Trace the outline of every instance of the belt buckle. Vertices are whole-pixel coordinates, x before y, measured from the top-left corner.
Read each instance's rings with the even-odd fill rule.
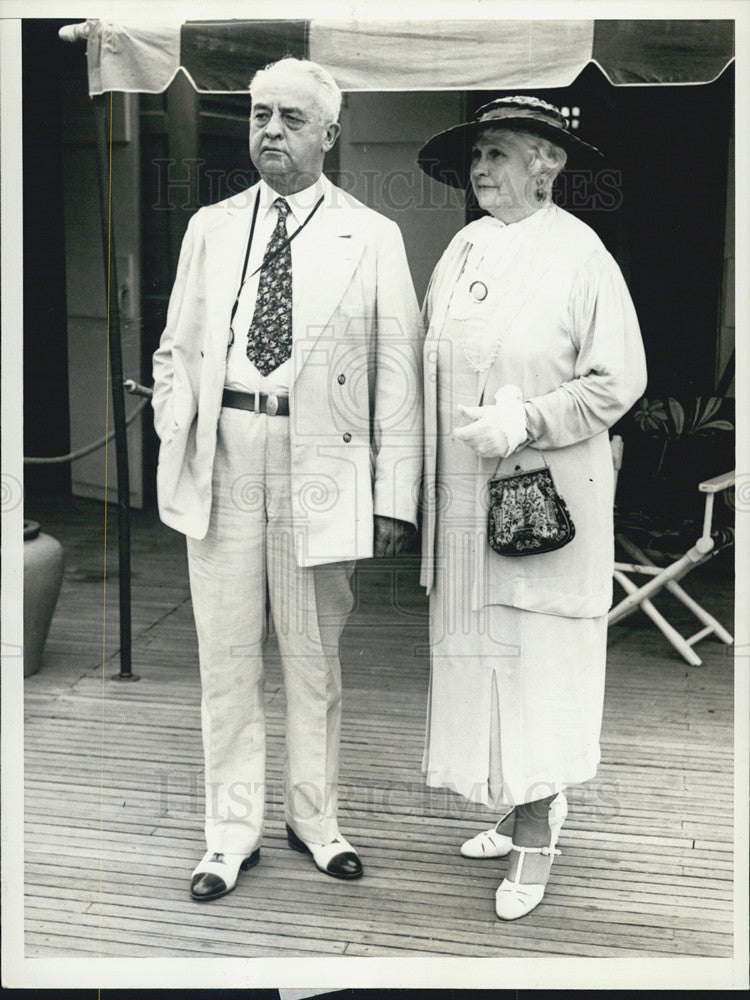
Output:
[[[279,400],[277,394],[268,394],[266,401],[266,415],[273,416],[277,414],[279,406]]]

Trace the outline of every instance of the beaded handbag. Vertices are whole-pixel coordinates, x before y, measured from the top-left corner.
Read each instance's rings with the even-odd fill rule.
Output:
[[[505,556],[516,556],[540,554],[556,550],[568,544],[575,536],[575,527],[564,499],[556,490],[551,472],[545,461],[544,467],[492,479],[489,484],[488,539],[492,551]],[[500,466],[499,461],[495,471],[496,477]]]

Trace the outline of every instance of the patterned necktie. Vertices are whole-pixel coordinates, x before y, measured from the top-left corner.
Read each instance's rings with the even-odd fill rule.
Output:
[[[289,212],[289,205],[282,197],[272,202],[278,213],[277,223],[267,246],[259,278],[258,289],[253,317],[248,334],[247,357],[265,377],[291,356],[292,336],[292,288],[291,245],[287,243],[286,218]]]

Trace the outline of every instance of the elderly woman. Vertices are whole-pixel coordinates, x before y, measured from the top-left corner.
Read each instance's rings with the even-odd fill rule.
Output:
[[[535,97],[509,97],[485,105],[474,120],[434,136],[420,151],[419,164],[426,173],[458,188],[469,180],[483,215],[456,234],[436,266],[426,297],[425,387],[426,421],[423,580],[430,596],[432,662],[424,769],[428,786],[448,788],[503,815],[497,825],[463,844],[461,854],[478,858],[509,857],[507,874],[496,892],[496,914],[505,921],[523,916],[541,902],[567,807],[563,789],[595,777],[599,759],[605,671],[607,612],[611,602],[613,559],[613,470],[608,430],[630,407],[646,387],[644,354],[636,314],[618,266],[591,228],[552,203],[551,186],[569,156],[593,159],[599,153],[572,133],[559,110]],[[547,466],[576,528],[572,540],[557,550],[517,557],[497,553],[488,543],[488,480]]]

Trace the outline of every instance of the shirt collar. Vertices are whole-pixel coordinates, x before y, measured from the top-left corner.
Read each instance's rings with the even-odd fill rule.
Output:
[[[507,224],[488,214],[470,223],[459,232],[468,242],[481,244],[490,241],[500,233],[515,235],[530,234],[542,226],[545,220],[549,218],[550,214],[556,207],[553,202],[548,202],[545,206],[518,222]]]
[[[291,195],[282,196],[269,185],[265,180],[261,179],[259,183],[260,210],[265,214],[271,209],[274,201],[279,197],[283,197],[288,204],[291,212],[299,226],[303,225],[324,192],[324,179],[322,174],[314,184]]]

